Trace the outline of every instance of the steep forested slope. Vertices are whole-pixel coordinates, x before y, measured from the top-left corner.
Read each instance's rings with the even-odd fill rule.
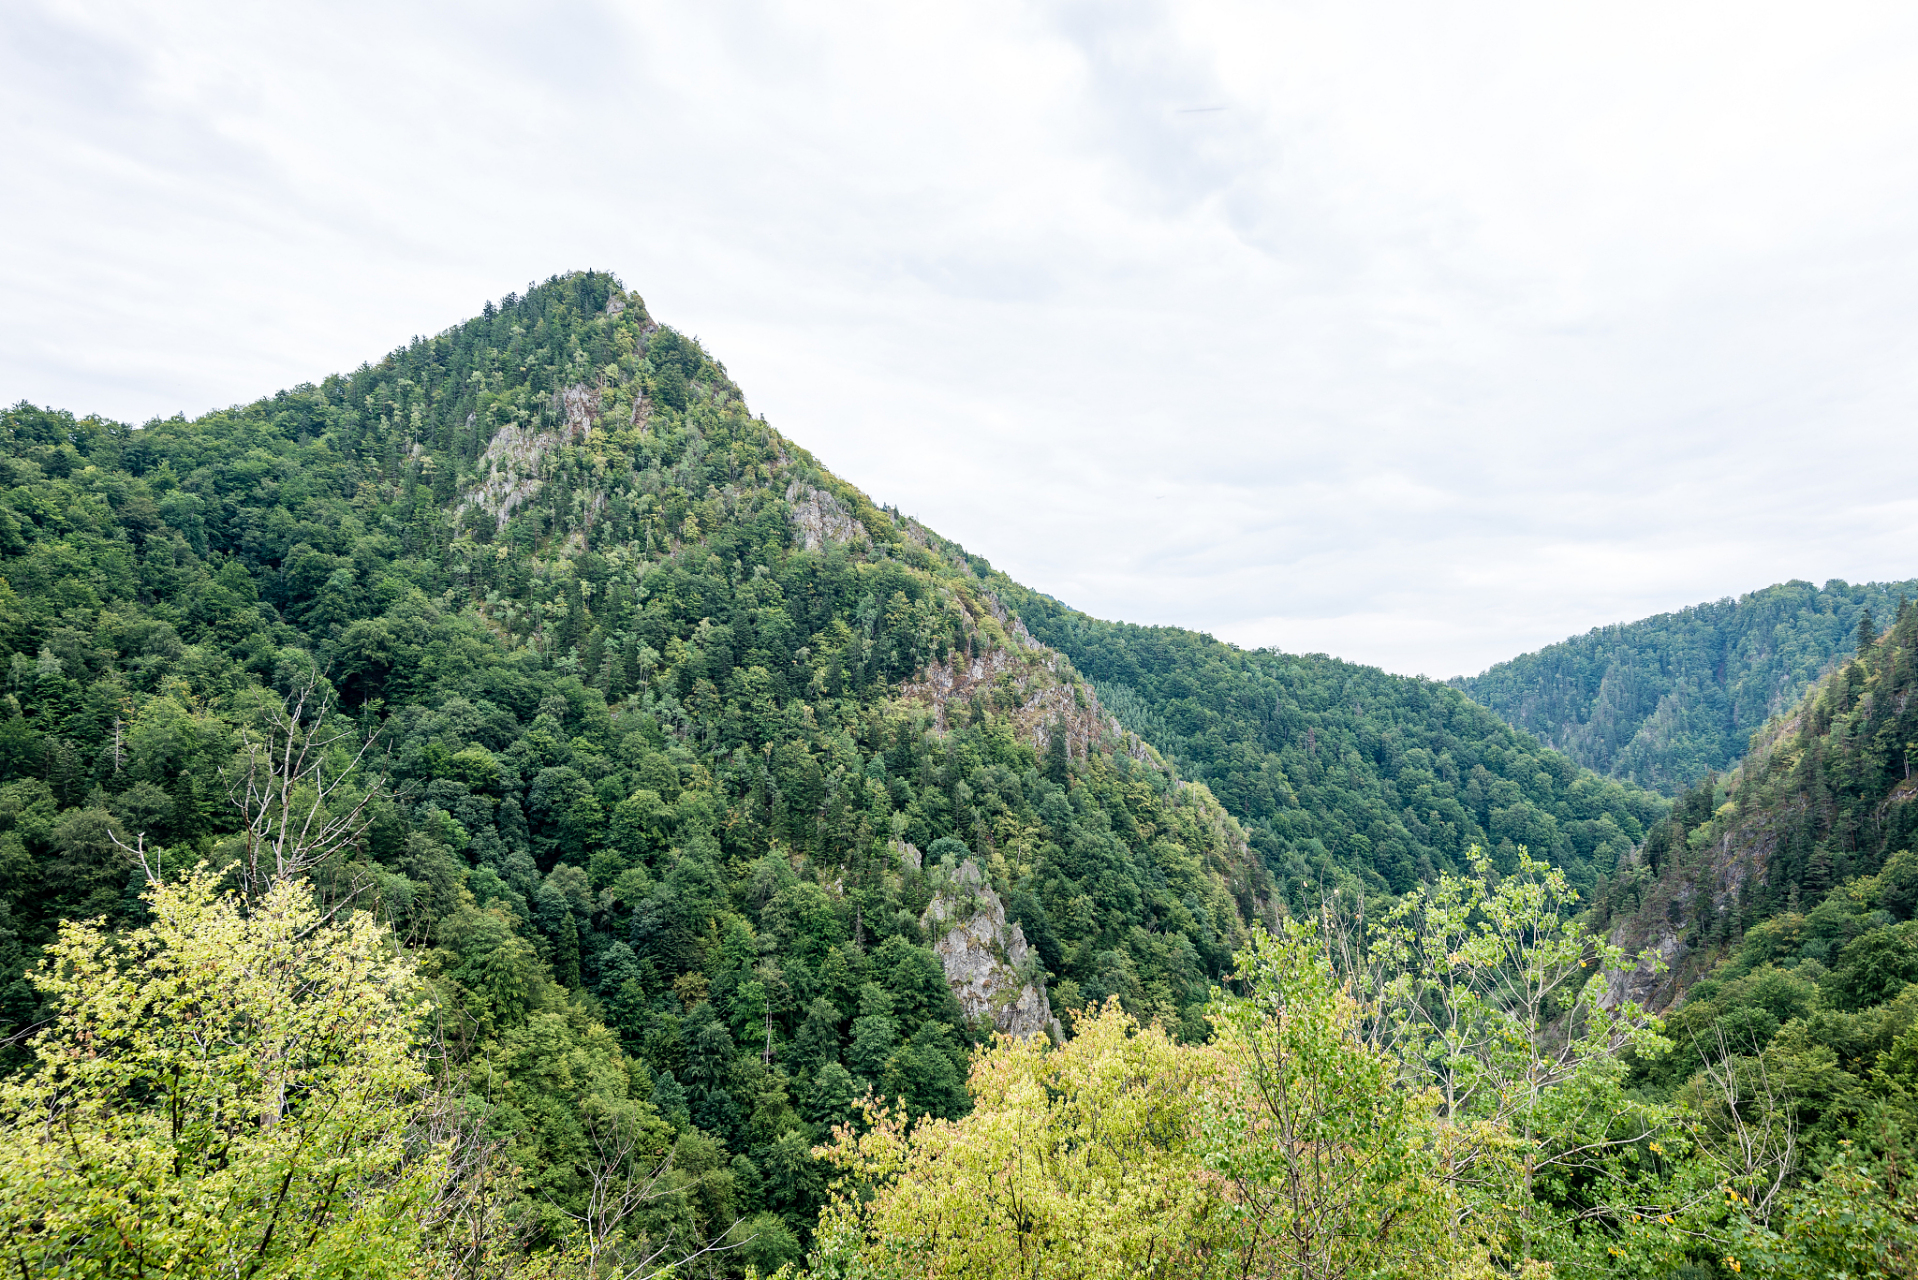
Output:
[[[1107,996],[1187,1030],[1265,894],[1265,874],[1220,806],[1112,726],[1071,664],[1037,645],[984,592],[964,560],[935,552],[748,412],[722,367],[602,274],[558,278],[356,371],[199,419],[126,426],[18,405],[0,427],[0,635],[8,676],[0,718],[0,946],[7,1021],[18,1030],[41,1015],[23,973],[62,918],[139,919],[144,875],[120,844],[144,836],[151,864],[229,866],[242,845],[227,787],[274,710],[318,671],[352,733],[375,735],[385,781],[358,846],[320,871],[321,892],[370,906],[397,928],[431,977],[455,1063],[523,1171],[527,1210],[553,1227],[586,1195],[587,1120],[647,1101],[676,1130],[682,1190],[655,1207],[713,1238],[739,1216],[762,1215],[726,1269],[776,1265],[809,1228],[820,1184],[807,1152],[868,1087],[916,1112],[959,1113],[968,1046],[1016,1007],[1043,1022],[1045,978],[1062,1013]],[[952,948],[943,920],[996,892],[1020,930]],[[988,1002],[962,1006],[944,979],[954,959],[981,971]],[[983,870],[983,887],[955,874],[968,858]]]
[[[1881,622],[1892,616],[1901,598],[1918,597],[1918,581],[1853,585],[1834,579],[1821,588],[1799,581],[1622,625],[1601,628],[1453,682],[1480,703],[1591,769],[1671,796],[1696,783],[1709,770],[1724,770],[1741,755],[1753,731],[1797,701],[1810,684],[1849,648],[1861,618],[1869,612]]]
[[[583,1118],[600,1106],[650,1105],[672,1128],[705,1199],[681,1207],[709,1235],[758,1212],[764,1264],[808,1231],[820,1189],[809,1147],[868,1088],[918,1113],[958,1114],[967,1049],[994,1026],[1035,1027],[1109,997],[1188,1036],[1250,922],[1336,886],[1401,893],[1485,843],[1506,866],[1522,843],[1593,885],[1663,812],[1659,798],[1591,776],[1448,688],[1317,657],[1247,654],[1191,633],[1097,623],[1020,587],[939,535],[870,502],[750,413],[722,366],[605,274],[560,277],[350,373],[202,418],[127,426],[19,405],[6,413],[0,448],[0,630],[8,681],[0,714],[0,946],[8,1024],[25,1028],[44,1012],[22,974],[63,918],[139,919],[144,874],[122,846],[143,839],[156,866],[230,865],[244,843],[228,784],[273,712],[311,679],[379,761],[340,801],[376,787],[365,837],[319,872],[321,893],[372,906],[421,958],[446,1018],[445,1036],[527,1176],[526,1201],[553,1223],[582,1195]]]
[[[1897,751],[1910,742],[1911,620],[1831,683],[1746,812],[1706,787],[1679,804],[1593,775],[1446,687],[1321,658],[1243,652],[1190,632],[1099,623],[1034,593],[841,482],[748,410],[723,367],[604,274],[559,277],[353,372],[202,418],[128,426],[20,405],[0,415],[0,1016],[9,1260],[65,1269],[162,1245],[205,1270],[204,1239],[262,1266],[271,1240],[290,1258],[330,1229],[395,1274],[508,1275],[544,1244],[568,1242],[518,1274],[770,1274],[813,1234],[828,1172],[813,1151],[868,1093],[892,1112],[839,1144],[982,1105],[979,1128],[1011,1142],[1026,1182],[1086,1153],[1076,1138],[1027,1161],[1027,1135],[1075,1118],[1068,1091],[1022,1090],[1012,1129],[964,1087],[967,1056],[994,1029],[1100,1025],[1128,1063],[1093,1118],[1145,1138],[1095,1183],[1121,1207],[1062,1220],[1009,1195],[1003,1160],[987,1168],[988,1202],[954,1201],[968,1228],[1068,1233],[1058,1258],[1097,1258],[1081,1236],[1124,1235],[1164,1262],[1134,1155],[1219,1137],[1127,1109],[1154,1096],[1136,1053],[1219,1067],[1202,1010],[1258,919],[1277,924],[1282,896],[1315,919],[1322,888],[1402,892],[1446,869],[1467,871],[1476,892],[1550,902],[1512,927],[1513,972],[1447,945],[1430,951],[1446,973],[1471,967],[1495,1003],[1533,945],[1556,949],[1553,985],[1583,983],[1591,947],[1558,917],[1576,895],[1515,855],[1519,843],[1561,861],[1627,939],[1672,923],[1704,964],[1766,909],[1699,1018],[1777,1005],[1782,1031],[1747,1018],[1733,1032],[1845,1055],[1836,1117],[1864,1116],[1871,1053],[1908,1052],[1911,871]],[[1553,1152],[1606,1150],[1604,1177],[1486,1186],[1476,1208],[1453,1217],[1408,1156],[1433,1156],[1431,1066],[1458,1067],[1416,1035],[1398,1066],[1361,1041],[1350,993],[1292,920],[1285,980],[1236,1005],[1251,1041],[1291,1030],[1354,1120],[1280,1148],[1363,1162],[1424,1203],[1439,1242],[1522,1201],[1560,1222],[1565,1257],[1636,1275],[1651,1257],[1708,1263],[1724,1233],[1647,1242],[1653,1204],[1718,1202],[1719,1170],[1670,1163],[1658,1140],[1692,1122],[1622,1095],[1616,1037],[1575,1041],[1590,1059],[1543,1108],[1570,1128],[1525,1130]],[[256,750],[305,692],[344,734],[324,766],[248,813],[271,824],[312,803],[354,837],[312,872],[261,894],[233,784],[271,769]],[[430,1202],[448,1266],[427,1273],[355,1223],[404,1223]],[[1173,1200],[1229,1225],[1215,1149]],[[1482,1046],[1498,1061],[1566,1047],[1505,1022]],[[338,1187],[396,1190],[395,1173],[438,1181],[418,1198],[339,1206]],[[274,1222],[297,1181],[301,1230],[238,1240],[229,1221]],[[1688,1062],[1637,1064],[1635,1083],[1668,1093],[1696,1083]],[[1719,912],[1716,852],[1761,848]],[[1376,1200],[1338,1204],[1327,1230],[1376,1236]],[[26,981],[61,922],[85,915],[51,968]],[[1167,1078],[1188,1110],[1216,1092],[1180,1066]],[[1391,985],[1424,1014],[1466,990],[1438,988]],[[90,1149],[145,1159],[143,1183],[75,1152]],[[359,1089],[362,1057],[393,1068],[390,1097]],[[179,1052],[206,1087],[181,1125]],[[323,908],[362,905],[381,925],[324,926]],[[33,1073],[26,1038],[67,994]],[[1271,1129],[1257,1121],[1242,1149],[1270,1172]],[[1463,1242],[1488,1258],[1513,1255],[1487,1226]],[[160,947],[151,923],[208,925]],[[1001,1048],[998,1062],[1044,1059],[1028,1040]],[[1367,1119],[1382,1111],[1417,1120],[1398,1136]],[[317,981],[359,951],[352,982]],[[914,1239],[873,1242],[895,1264]],[[468,1181],[437,1173],[452,1146]],[[1475,840],[1496,865],[1460,866]],[[1167,1029],[1132,1037],[1128,1015]]]
[[[1918,782],[1911,775],[1918,747],[1918,610],[1906,607],[1883,637],[1860,636],[1856,654],[1753,736],[1742,766],[1723,778],[1711,776],[1683,796],[1614,880],[1596,896],[1596,922],[1631,950],[1650,948],[1669,966],[1663,974],[1644,966],[1621,980],[1620,987],[1661,1004],[1684,999],[1670,1020],[1677,1052],[1641,1072],[1649,1082],[1674,1087],[1703,1063],[1756,1054],[1769,1065],[1773,1087],[1791,1107],[1814,1164],[1832,1158],[1848,1139],[1892,1161],[1905,1160],[1918,1111],[1909,1081],[1918,1060],[1918,892]]]
[[[1248,652],[1188,630],[1102,622],[995,575],[994,582],[1040,639],[1062,651],[1094,682],[1104,706],[1210,788],[1246,827],[1291,902],[1311,910],[1322,890],[1352,880],[1373,892],[1401,893],[1443,870],[1460,870],[1468,846],[1479,843],[1509,867],[1520,844],[1562,866],[1575,886],[1591,887],[1665,810],[1660,797],[1591,774],[1442,684],[1314,655]]]
[[[1886,873],[1901,881],[1910,874],[1904,853],[1918,835],[1918,782],[1912,778],[1912,754],[1918,751],[1918,666],[1918,611],[1907,606],[1884,636],[1860,640],[1856,654],[1817,685],[1798,705],[1754,733],[1745,762],[1724,778],[1712,776],[1684,795],[1598,900],[1601,912],[1617,919],[1627,936],[1655,943],[1677,966],[1667,985],[1676,987],[1749,931],[1784,937],[1847,896],[1841,887]],[[1794,946],[1796,958],[1826,963],[1849,935],[1817,925]],[[1887,911],[1909,915],[1908,890],[1894,888]]]

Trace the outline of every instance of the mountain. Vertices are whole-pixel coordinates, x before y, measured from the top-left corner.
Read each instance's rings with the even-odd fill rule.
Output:
[[[1848,1141],[1889,1161],[1901,1159],[1898,1134],[1918,1124],[1912,1091],[1895,1085],[1918,1061],[1918,784],[1912,773],[1918,738],[1918,609],[1906,605],[1883,636],[1860,632],[1854,651],[1792,706],[1755,731],[1740,766],[1688,790],[1594,898],[1594,922],[1630,951],[1653,950],[1666,966],[1662,973],[1647,963],[1617,979],[1618,990],[1669,1008],[1674,1054],[1639,1069],[1646,1084],[1673,1090],[1702,1065],[1734,1055],[1762,1056],[1781,1098],[1790,1104],[1813,1165],[1832,1159]]]
[[[364,770],[331,748],[332,815],[354,838],[313,872],[323,901],[364,905],[389,924],[431,985],[447,1060],[523,1178],[516,1210],[550,1238],[589,1196],[594,1116],[640,1114],[665,1127],[681,1175],[658,1211],[685,1214],[677,1239],[717,1241],[736,1218],[750,1223],[725,1268],[772,1271],[806,1240],[824,1191],[811,1149],[867,1090],[919,1116],[962,1113],[967,1052],[991,1031],[1053,1028],[1107,998],[1190,1039],[1249,927],[1334,887],[1393,893],[1458,862],[1473,840],[1509,859],[1523,842],[1597,886],[1665,811],[1660,797],[1593,776],[1448,688],[1320,658],[1244,653],[1188,632],[1099,623],[1019,586],[955,544],[869,500],[750,412],[723,365],[605,273],[559,276],[357,369],[229,410],[132,427],[19,404],[0,418],[0,951],[0,1016],[21,1033],[47,1013],[27,971],[63,920],[94,916],[123,931],[145,920],[146,866],[174,876],[201,862],[240,874],[254,849],[237,806],[265,735],[322,705],[348,740],[372,743]]]
[[[1696,783],[1709,771],[1725,769],[1738,759],[1753,731],[1788,707],[1849,647],[1860,620],[1868,612],[1881,622],[1894,614],[1901,599],[1918,598],[1918,579],[1854,585],[1835,579],[1818,588],[1801,580],[1627,624],[1604,627],[1451,682],[1478,702],[1591,770],[1671,796]]]
[[[994,587],[1040,639],[1067,655],[1121,724],[1164,751],[1184,773],[1204,783],[1243,824],[1294,910],[1313,912],[1326,888],[1397,895],[1445,870],[1461,871],[1468,846],[1480,844],[1509,866],[1520,844],[1560,865],[1574,884],[1589,889],[1665,814],[1665,802],[1654,794],[1594,775],[1445,685],[1319,656],[1243,650],[1198,632],[1100,621],[993,574]]]
[[[316,872],[322,895],[356,900],[392,923],[432,982],[450,1048],[526,1177],[523,1206],[551,1232],[582,1198],[591,1116],[647,1102],[679,1132],[678,1167],[701,1174],[700,1223],[757,1215],[751,1261],[771,1271],[810,1229],[821,1188],[807,1152],[868,1088],[922,1114],[963,1111],[966,1053],[993,1028],[1030,1029],[1110,996],[1189,1035],[1250,920],[1269,915],[1269,877],[1229,813],[1108,718],[1071,662],[1034,641],[974,575],[967,560],[870,503],[749,412],[722,366],[601,273],[559,277],[354,371],[223,412],[130,427],[19,404],[0,419],[0,634],[8,676],[0,718],[0,943],[6,1021],[23,1030],[45,1012],[23,977],[62,918],[138,924],[144,878],[123,842],[163,869],[236,865],[246,843],[228,791],[247,769],[246,751],[313,679],[350,737],[372,736],[383,780],[361,839]]]
[[[1860,639],[1855,653],[1789,709],[1755,732],[1743,762],[1728,775],[1708,777],[1678,800],[1595,900],[1599,921],[1613,923],[1623,939],[1656,949],[1672,967],[1659,984],[1667,994],[1681,989],[1741,938],[1761,932],[1768,938],[1840,910],[1833,904],[1883,892],[1891,896],[1879,906],[1895,915],[1910,916],[1913,867],[1908,853],[1918,835],[1918,781],[1913,779],[1911,756],[1918,751],[1918,609],[1906,606],[1883,635]],[[1826,964],[1850,937],[1855,920],[1835,932],[1816,922],[1794,945],[1793,959]],[[1882,872],[1897,881],[1897,887],[1874,883]]]

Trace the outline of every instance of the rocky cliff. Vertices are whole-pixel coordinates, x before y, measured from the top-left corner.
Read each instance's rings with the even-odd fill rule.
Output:
[[[932,868],[938,887],[921,920],[921,927],[934,938],[933,949],[942,961],[948,983],[970,1018],[989,1021],[997,1031],[1015,1036],[1044,1033],[1059,1041],[1064,1035],[1051,1009],[1038,962],[1017,922],[1007,925],[1003,903],[975,861],[968,859],[953,867]]]
[[[847,544],[870,541],[870,535],[862,522],[852,515],[830,491],[818,488],[795,479],[790,482],[785,493],[790,518],[800,546],[807,551],[817,551],[829,544]]]

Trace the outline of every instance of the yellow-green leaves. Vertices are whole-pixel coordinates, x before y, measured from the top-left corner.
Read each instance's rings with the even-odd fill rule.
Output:
[[[25,1276],[376,1276],[404,1274],[442,1165],[437,1151],[408,1147],[410,1122],[428,1080],[414,1047],[420,995],[410,968],[393,957],[372,920],[360,915],[341,925],[323,919],[303,886],[282,882],[248,910],[203,873],[149,890],[152,924],[117,940],[95,923],[65,924],[36,980],[60,1012],[35,1039],[35,1070],[0,1091],[0,1232],[8,1271]]]
[[[1360,1008],[1339,984],[1312,928],[1290,921],[1279,935],[1259,933],[1238,957],[1237,977],[1250,995],[1221,998],[1213,1007],[1218,1071],[1207,1098],[1203,1147],[1206,1165],[1224,1180],[1231,1228],[1220,1242],[1233,1274],[1313,1277],[1454,1275],[1484,1264],[1487,1250],[1473,1238],[1484,1228],[1461,1229],[1456,1189],[1446,1176],[1432,1090],[1405,1087],[1398,1061],[1358,1037]]]
[[[819,1227],[812,1268],[818,1276],[1026,1277],[1455,1275],[1485,1269],[1490,1255],[1477,1226],[1460,1227],[1459,1201],[1445,1178],[1433,1098],[1401,1087],[1397,1061],[1359,1041],[1356,1005],[1340,988],[1310,931],[1292,928],[1278,938],[1262,935],[1238,958],[1250,995],[1215,1001],[1213,1043],[1180,1046],[1156,1026],[1141,1028],[1113,1003],[1076,1021],[1076,1036],[1056,1049],[1039,1037],[1001,1041],[975,1059],[971,1080],[975,1109],[961,1121],[924,1121],[909,1131],[898,1115],[874,1114],[865,1134],[842,1128],[822,1154],[845,1175]]]
[[[842,1128],[822,1154],[846,1175],[820,1226],[814,1269],[823,1274],[906,1274],[930,1277],[1045,1277],[1188,1276],[1202,1270],[1220,1206],[1194,1143],[1198,1112],[1214,1066],[1207,1051],[1175,1044],[1158,1027],[1141,1028],[1112,1002],[1096,1015],[1079,1018],[1077,1036],[1056,1050],[1041,1037],[1001,1041],[976,1060],[971,1079],[975,1110],[960,1121],[925,1120],[909,1132],[898,1115],[877,1113],[863,1136]]]

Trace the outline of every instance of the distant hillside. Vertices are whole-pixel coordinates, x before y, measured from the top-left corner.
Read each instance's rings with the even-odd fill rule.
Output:
[[[1598,917],[1634,947],[1653,946],[1672,968],[1660,981],[1665,992],[1676,992],[1743,938],[1763,933],[1777,957],[1833,965],[1847,940],[1918,908],[1918,868],[1909,855],[1918,831],[1918,780],[1911,776],[1918,736],[1918,608],[1906,607],[1886,633],[1864,644],[1790,710],[1756,733],[1741,767],[1723,778],[1711,777],[1683,795],[1595,900]],[[1880,873],[1898,878],[1902,889],[1877,884]],[[1913,945],[1913,976],[1918,978],[1918,945]],[[1829,905],[1853,899],[1854,911]]]
[[[1521,844],[1561,865],[1575,885],[1590,888],[1665,813],[1661,796],[1596,776],[1443,684],[1315,655],[1243,650],[1190,630],[1100,621],[994,574],[989,581],[1043,642],[1061,651],[1092,681],[1105,708],[1209,788],[1247,829],[1283,893],[1300,909],[1315,909],[1322,885],[1401,893],[1442,870],[1460,870],[1466,847],[1477,842],[1509,861]]]
[[[1918,735],[1918,608],[1907,608],[1888,634],[1865,643],[1792,709],[1756,734],[1741,768],[1689,791],[1594,898],[1594,922],[1631,952],[1650,948],[1665,961],[1662,973],[1647,965],[1614,978],[1615,989],[1667,1008],[1674,1053],[1633,1067],[1638,1084],[1677,1091],[1700,1067],[1733,1055],[1761,1057],[1793,1115],[1806,1165],[1817,1168],[1849,1147],[1874,1159],[1901,1160],[1918,1115],[1911,1071],[1918,1058],[1918,829],[1918,781],[1911,776]]]
[[[1850,648],[1860,617],[1868,608],[1881,625],[1895,613],[1900,598],[1918,598],[1918,580],[1854,585],[1834,579],[1821,589],[1801,580],[1588,633],[1494,666],[1480,675],[1451,681],[1473,699],[1594,771],[1673,796],[1712,770],[1723,770],[1739,759],[1753,730],[1798,700],[1815,679]]]

